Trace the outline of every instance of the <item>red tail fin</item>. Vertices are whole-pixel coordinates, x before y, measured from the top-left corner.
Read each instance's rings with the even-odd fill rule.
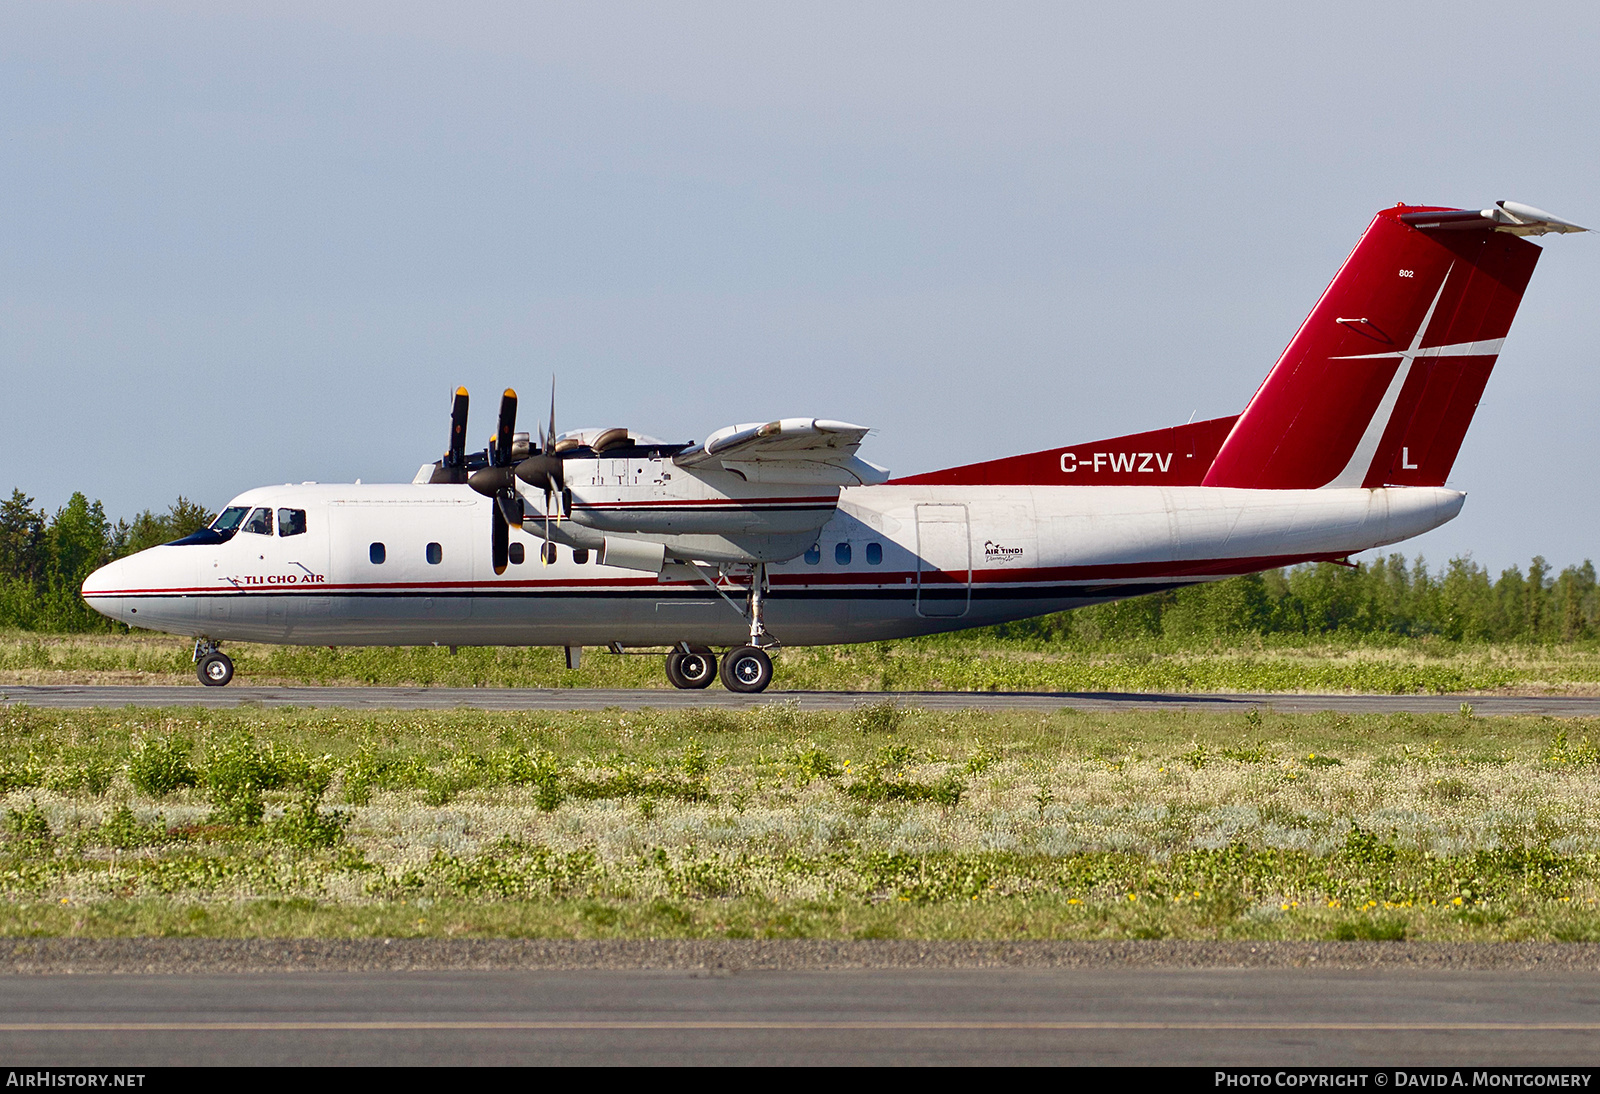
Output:
[[[1541,249],[1509,232],[1538,232],[1500,210],[1480,212],[1399,206],[1379,213],[1232,429],[1203,481],[1208,486],[1263,488],[1312,488],[1325,486],[1442,485],[1448,475]]]

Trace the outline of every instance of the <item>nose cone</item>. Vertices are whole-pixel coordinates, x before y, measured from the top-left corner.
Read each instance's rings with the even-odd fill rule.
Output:
[[[193,596],[200,562],[210,560],[197,547],[164,545],[151,548],[111,563],[92,573],[83,583],[81,592],[88,605],[100,614],[141,629],[190,634],[199,622],[206,602]]]
[[[129,559],[119,559],[96,570],[86,578],[81,588],[81,594],[92,609],[113,619],[126,622],[128,599],[125,595],[129,590]]]

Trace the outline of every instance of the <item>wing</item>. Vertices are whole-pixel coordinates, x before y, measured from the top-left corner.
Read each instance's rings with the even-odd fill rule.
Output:
[[[752,481],[778,483],[809,483],[845,486],[880,484],[888,479],[888,471],[859,458],[856,453],[869,428],[827,419],[793,418],[759,424],[741,424],[717,430],[702,443],[688,448],[674,457],[674,464],[689,470],[720,468]]]

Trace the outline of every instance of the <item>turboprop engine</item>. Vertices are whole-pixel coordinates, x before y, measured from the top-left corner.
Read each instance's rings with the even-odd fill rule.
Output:
[[[697,445],[665,445],[635,438],[605,446],[606,433],[591,439],[585,430],[563,461],[567,520],[551,530],[551,539],[600,548],[594,534],[642,538],[663,544],[666,556],[710,562],[776,562],[799,556],[832,517],[844,486],[885,482],[888,473],[855,455],[867,428],[824,419],[794,418],[774,422],[727,427]],[[624,564],[615,546],[604,553]]]
[[[748,564],[784,561],[804,553],[832,516],[845,486],[882,484],[889,473],[855,455],[869,428],[827,419],[795,418],[725,427],[698,444],[671,444],[616,428],[555,433],[553,396],[549,432],[541,429],[537,448],[514,431],[516,394],[505,392],[495,438],[483,453],[465,454],[463,442],[467,395],[460,389],[452,409],[452,444],[444,459],[421,469],[417,482],[465,483],[496,501],[493,550],[496,573],[503,572],[508,527],[520,527],[554,544],[599,552],[601,563],[660,573],[669,561]]]

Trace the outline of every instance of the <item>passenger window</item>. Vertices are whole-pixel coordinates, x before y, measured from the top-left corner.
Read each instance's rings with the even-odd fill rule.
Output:
[[[883,552],[882,544],[876,542],[867,543],[865,554],[867,564],[875,566],[882,564]]]
[[[520,542],[514,542],[509,545],[508,556],[510,563],[516,565],[520,565],[524,563],[526,557],[524,544]]]
[[[575,564],[587,564],[589,560],[589,550],[584,548],[575,548],[573,551],[573,560]]]
[[[850,543],[842,542],[836,545],[835,552],[835,560],[838,565],[845,566],[850,564],[852,553]]]
[[[821,557],[821,550],[819,544],[814,544],[805,552],[804,561],[810,565],[819,565]]]
[[[558,549],[555,543],[546,541],[541,548],[542,561],[546,565],[554,565],[558,559]]]
[[[376,565],[385,563],[386,558],[386,550],[385,545],[381,542],[372,542],[369,548],[369,557],[372,564]]]
[[[426,548],[426,560],[429,564],[436,565],[442,563],[442,548],[440,544],[436,542],[430,542]]]
[[[242,528],[244,532],[271,536],[273,532],[273,523],[272,510],[268,508],[256,508],[250,514]]]
[[[297,509],[280,508],[277,512],[280,538],[302,534],[306,531],[306,511]]]

